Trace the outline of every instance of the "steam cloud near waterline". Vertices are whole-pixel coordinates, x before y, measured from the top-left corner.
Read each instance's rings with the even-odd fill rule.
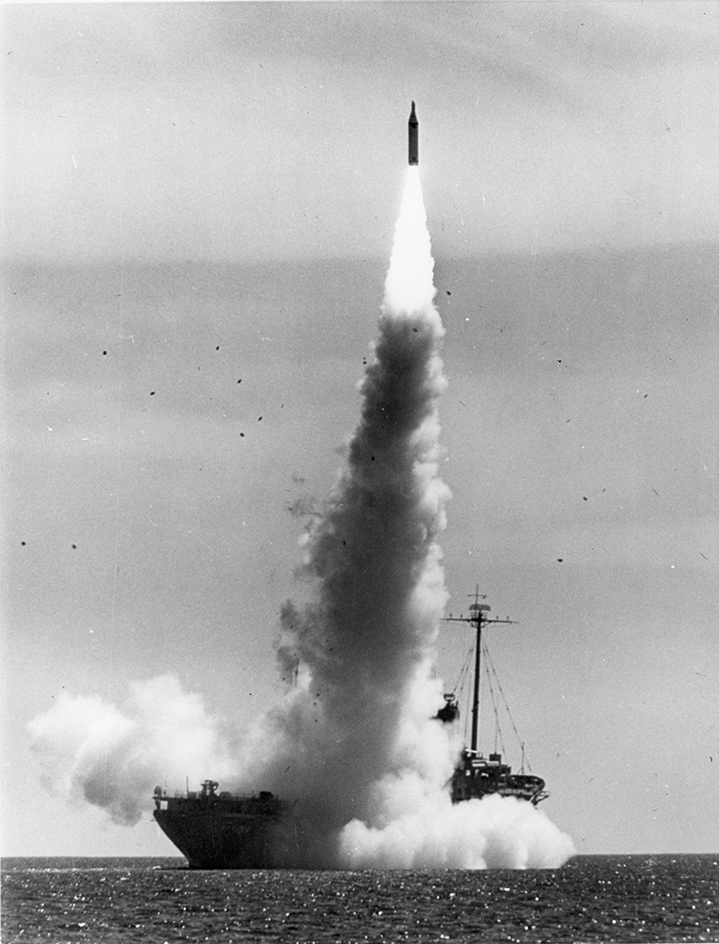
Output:
[[[432,679],[432,649],[447,599],[439,544],[449,492],[437,473],[440,456],[438,401],[446,385],[439,353],[444,330],[434,303],[433,262],[417,167],[410,167],[398,222],[374,351],[361,385],[362,415],[348,449],[347,464],[325,508],[306,533],[303,572],[312,590],[308,606],[284,605],[278,655],[284,675],[299,664],[298,684],[280,705],[263,716],[240,746],[229,743],[216,719],[207,717],[198,696],[185,694],[168,677],[134,686],[129,715],[94,699],[65,699],[31,725],[34,746],[70,790],[107,809],[115,820],[133,822],[149,802],[153,785],[196,772],[194,783],[209,776],[251,791],[265,788],[294,801],[304,840],[287,852],[287,865],[297,867],[557,867],[573,854],[572,841],[531,805],[497,795],[452,805],[447,786],[460,749],[456,731],[431,719],[442,703],[442,682]],[[162,732],[147,707],[160,694],[178,707]],[[186,718],[192,738],[175,740],[177,717]]]
[[[49,792],[67,797],[72,801],[85,801],[105,809],[114,823],[133,826],[151,805],[148,801],[155,786],[166,782],[184,786],[187,777],[193,785],[208,777],[208,771],[218,771],[212,775],[223,779],[237,773],[237,763],[231,737],[220,719],[207,714],[201,696],[183,691],[179,681],[170,674],[131,684],[128,700],[121,709],[96,696],[73,696],[63,691],[52,708],[29,724],[30,747],[40,760],[43,784]]]

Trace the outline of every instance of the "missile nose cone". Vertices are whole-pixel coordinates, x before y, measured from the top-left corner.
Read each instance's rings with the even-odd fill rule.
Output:
[[[415,103],[413,100],[411,103],[411,113],[408,121],[412,124],[419,124],[416,116],[415,107]]]

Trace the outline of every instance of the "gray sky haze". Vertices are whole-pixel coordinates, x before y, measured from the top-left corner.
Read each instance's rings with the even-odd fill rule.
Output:
[[[7,159],[14,186],[8,192],[13,254],[69,261],[92,258],[208,258],[232,261],[344,255],[365,257],[389,249],[401,182],[404,123],[410,97],[420,104],[423,182],[436,245],[444,254],[646,244],[713,238],[717,231],[716,9],[713,4],[612,4],[474,3],[433,4],[135,3],[6,7],[6,119],[10,130]]]

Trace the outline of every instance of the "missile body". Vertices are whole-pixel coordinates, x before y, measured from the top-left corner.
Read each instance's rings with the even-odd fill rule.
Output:
[[[411,102],[411,112],[408,123],[408,162],[410,166],[414,165],[418,165],[418,122],[415,111],[415,101]]]

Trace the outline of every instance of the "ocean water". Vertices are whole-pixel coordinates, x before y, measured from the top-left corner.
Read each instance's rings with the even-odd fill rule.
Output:
[[[578,856],[560,870],[492,871],[425,870],[421,871],[189,871],[181,859],[5,859],[2,864],[2,944],[49,944],[158,942],[182,942],[311,944],[377,942],[612,942],[719,942],[719,855],[666,855],[662,856]]]

